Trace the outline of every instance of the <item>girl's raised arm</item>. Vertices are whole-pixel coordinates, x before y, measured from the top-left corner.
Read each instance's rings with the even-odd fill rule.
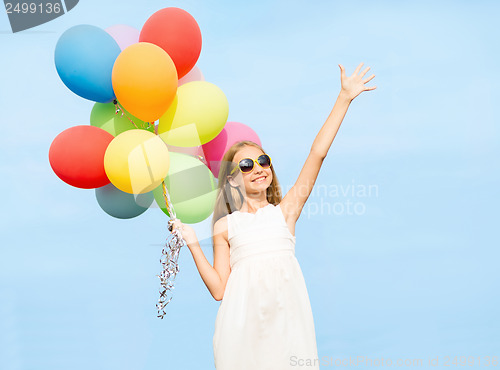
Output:
[[[363,63],[360,63],[352,75],[347,77],[343,66],[339,64],[341,75],[341,90],[332,110],[329,116],[317,135],[313,143],[309,154],[294,186],[290,189],[281,202],[281,207],[287,222],[295,224],[313,188],[323,162],[337,133],[352,100],[363,91],[374,90],[377,86],[369,87],[364,85],[376,76],[373,74],[365,80],[361,80],[371,67],[366,68],[358,75]]]

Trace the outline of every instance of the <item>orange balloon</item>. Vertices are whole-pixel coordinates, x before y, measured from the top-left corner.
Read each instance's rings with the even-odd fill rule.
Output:
[[[140,42],[131,45],[124,49],[118,56],[114,64],[112,72],[112,83],[117,100],[134,116],[146,122],[154,122],[162,116],[170,106],[176,95],[178,80],[175,64],[167,53],[161,47],[145,42]]]

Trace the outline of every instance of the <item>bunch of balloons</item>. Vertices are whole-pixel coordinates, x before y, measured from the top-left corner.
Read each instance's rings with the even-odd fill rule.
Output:
[[[125,25],[117,25],[104,29],[90,25],[77,25],[67,30],[60,36],[55,49],[55,66],[62,81],[72,92],[95,103],[90,114],[89,124],[68,128],[54,139],[49,150],[49,160],[53,170],[59,178],[68,184],[82,189],[95,189],[97,202],[108,215],[123,219],[135,217],[143,213],[155,202],[170,217],[169,209],[175,209],[175,216],[185,223],[197,223],[209,217],[213,211],[217,188],[217,179],[222,156],[231,145],[240,140],[251,140],[260,144],[258,136],[250,127],[238,122],[227,122],[229,109],[226,95],[214,84],[206,81],[196,64],[201,53],[202,39],[198,22],[187,12],[177,7],[168,7],[155,12],[144,24],[141,30]],[[169,207],[164,193],[164,185],[168,190],[171,203]]]

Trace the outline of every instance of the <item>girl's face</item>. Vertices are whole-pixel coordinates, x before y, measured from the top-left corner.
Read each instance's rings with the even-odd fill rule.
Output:
[[[230,184],[234,186],[241,186],[245,190],[247,194],[252,193],[252,194],[256,193],[265,192],[272,182],[272,173],[271,168],[263,168],[255,162],[251,172],[247,173],[243,173],[238,169],[231,175],[232,179],[229,180]],[[233,159],[234,163],[238,164],[241,159],[246,158],[257,159],[260,155],[265,154],[258,148],[251,146],[245,146],[236,153]]]

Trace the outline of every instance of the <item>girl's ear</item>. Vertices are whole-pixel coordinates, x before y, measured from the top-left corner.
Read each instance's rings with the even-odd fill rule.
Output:
[[[233,187],[238,187],[238,185],[235,180],[234,180],[232,176],[227,176],[228,183]]]

